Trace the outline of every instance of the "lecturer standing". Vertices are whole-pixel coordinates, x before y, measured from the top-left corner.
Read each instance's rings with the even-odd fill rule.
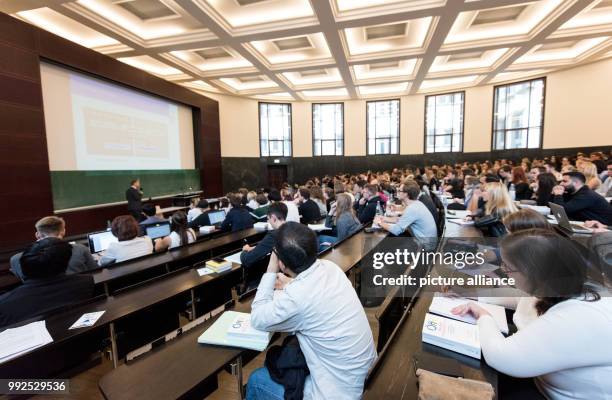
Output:
[[[131,186],[126,191],[126,199],[128,203],[127,207],[130,214],[139,222],[142,218],[142,201],[143,193],[140,186],[140,180],[137,178],[131,181]]]

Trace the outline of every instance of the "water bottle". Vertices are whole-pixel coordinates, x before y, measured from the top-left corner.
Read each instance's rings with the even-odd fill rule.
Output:
[[[515,186],[513,183],[510,186],[509,191],[510,197],[512,201],[515,201],[516,197],[516,193]]]
[[[109,220],[107,220],[107,231],[110,231],[112,227],[111,221]]]
[[[381,206],[380,201],[377,201],[376,211],[376,215],[378,216],[382,216],[383,215],[383,211]]]

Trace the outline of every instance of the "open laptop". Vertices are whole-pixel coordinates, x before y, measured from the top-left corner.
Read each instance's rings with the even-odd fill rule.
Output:
[[[549,205],[551,212],[556,220],[559,226],[566,231],[574,233],[583,234],[592,234],[592,231],[578,224],[572,224],[569,219],[565,211],[564,207],[554,203],[550,202]]]
[[[111,231],[101,231],[88,234],[88,242],[91,254],[95,254],[101,252],[107,249],[112,242],[118,242],[118,238],[113,235]]]
[[[226,216],[226,212],[223,210],[213,210],[215,211],[210,211],[208,214],[209,220],[211,225],[218,227],[221,225],[224,220]]]
[[[149,224],[145,226],[145,231],[146,235],[153,240],[164,237],[170,235],[171,231],[170,222],[160,222],[153,224]]]

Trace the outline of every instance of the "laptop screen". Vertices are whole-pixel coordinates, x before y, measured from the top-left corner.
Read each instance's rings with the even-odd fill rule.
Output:
[[[88,235],[88,240],[91,253],[97,253],[103,251],[107,249],[111,243],[118,242],[118,238],[113,235],[111,231],[104,231],[100,232],[93,233]]]
[[[161,224],[156,224],[147,226],[146,229],[146,234],[149,238],[154,239],[163,237],[167,236],[171,233],[170,224],[168,223],[159,223]]]
[[[226,215],[224,210],[221,210],[217,211],[213,211],[208,214],[211,225],[212,225],[223,222],[223,219],[224,221]]]

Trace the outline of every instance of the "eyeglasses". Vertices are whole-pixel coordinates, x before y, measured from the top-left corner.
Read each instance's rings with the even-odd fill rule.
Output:
[[[507,274],[514,273],[518,272],[518,270],[509,268],[508,264],[507,264],[503,261],[502,260],[500,266],[503,272]]]

